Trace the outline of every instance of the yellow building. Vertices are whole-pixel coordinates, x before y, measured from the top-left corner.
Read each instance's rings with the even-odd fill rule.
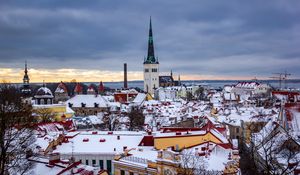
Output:
[[[74,114],[75,113],[72,109],[68,107],[64,104],[51,104],[49,105],[33,105],[33,108],[34,112],[37,116],[42,118],[44,116],[48,115],[53,117],[55,121],[60,121],[64,120],[68,118],[71,118]]]
[[[136,175],[134,174],[144,175],[148,174],[153,175],[155,174],[160,175],[173,175],[182,174],[181,171],[194,171],[187,168],[188,169],[182,167],[182,151],[186,149],[193,150],[200,150],[199,155],[196,155],[198,151],[194,151],[195,156],[204,156],[202,157],[210,156],[214,151],[212,149],[208,150],[208,145],[213,145],[221,149],[218,151],[226,150],[230,155],[232,151],[231,144],[221,133],[214,129],[208,129],[208,131],[204,130],[200,131],[193,131],[158,133],[154,133],[143,138],[138,148],[133,148],[129,150],[125,150],[124,153],[116,156],[113,162],[115,167],[114,174],[117,175]],[[239,157],[238,155],[230,156],[230,160],[227,153],[225,158],[224,169],[219,170],[220,173],[230,173],[237,174],[238,170],[238,163]],[[207,146],[206,155],[200,155],[201,149],[206,147]]]

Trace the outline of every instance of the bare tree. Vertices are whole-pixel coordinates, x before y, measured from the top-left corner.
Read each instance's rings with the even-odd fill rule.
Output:
[[[32,114],[32,109],[30,105],[22,103],[21,95],[16,88],[8,84],[0,84],[0,175],[11,174],[23,174],[31,169],[31,163],[27,159],[28,154],[31,150],[33,143],[35,139],[32,132],[31,128],[35,120]]]
[[[204,92],[204,88],[203,87],[199,87],[195,92],[195,95],[196,99],[200,100],[204,100],[205,93]]]
[[[206,171],[207,165],[207,163],[202,156],[199,156],[197,152],[194,152],[190,149],[184,149],[181,153],[181,162],[180,167],[178,171],[180,175],[208,175],[209,173],[210,172]]]
[[[52,112],[54,111],[48,108],[39,108],[32,111],[34,112],[32,113],[36,114],[34,115],[38,117],[41,122],[51,122],[55,120],[54,118],[57,114],[56,112]]]
[[[105,126],[106,124],[106,129],[107,127],[109,131],[113,131],[117,130],[120,125],[120,116],[121,118],[120,114],[113,113],[109,112],[108,114],[104,116],[102,120],[103,120],[104,124]]]
[[[129,123],[129,130],[138,129],[142,129],[143,125],[144,125],[145,117],[143,114],[142,110],[137,107],[132,107],[132,108],[128,115]]]
[[[256,167],[261,168],[262,174],[269,175],[280,175],[289,174],[293,173],[295,169],[299,164],[300,160],[298,155],[300,150],[299,146],[292,138],[282,127],[278,125],[278,126],[273,129],[270,133],[266,134],[262,132],[256,133],[252,138],[252,149],[254,153]]]
[[[192,101],[194,97],[192,93],[188,91],[186,93],[186,100],[188,101]]]

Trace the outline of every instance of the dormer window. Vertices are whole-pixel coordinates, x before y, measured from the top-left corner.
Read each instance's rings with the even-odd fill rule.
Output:
[[[68,105],[71,109],[73,105],[72,103],[68,103]]]
[[[97,108],[99,107],[99,104],[98,103],[94,103],[94,107]]]
[[[86,104],[85,103],[81,103],[81,107],[86,107]]]

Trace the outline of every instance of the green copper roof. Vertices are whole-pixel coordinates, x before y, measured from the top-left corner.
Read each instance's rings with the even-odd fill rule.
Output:
[[[144,64],[158,64],[158,60],[159,59],[155,58],[154,49],[153,34],[152,31],[152,27],[151,16],[150,19],[150,26],[149,31],[148,46],[148,53],[147,57],[144,61]]]

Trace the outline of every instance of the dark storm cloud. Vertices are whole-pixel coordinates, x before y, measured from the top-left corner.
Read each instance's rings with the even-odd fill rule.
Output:
[[[162,71],[167,71],[171,69],[182,74],[228,75],[261,76],[268,76],[273,72],[287,69],[295,75],[299,75],[300,53],[298,48],[300,44],[300,10],[300,1],[273,1],[181,1],[177,0],[167,1],[148,1],[144,0],[116,1],[105,0],[101,1],[56,1],[52,0],[46,1],[0,1],[0,67],[20,67],[26,58],[32,67],[41,68],[75,68],[113,70],[121,70],[123,62],[127,62],[131,69],[135,71],[141,70],[143,58],[146,54],[147,44],[147,35],[150,15],[152,16],[156,54],[159,58]]]

